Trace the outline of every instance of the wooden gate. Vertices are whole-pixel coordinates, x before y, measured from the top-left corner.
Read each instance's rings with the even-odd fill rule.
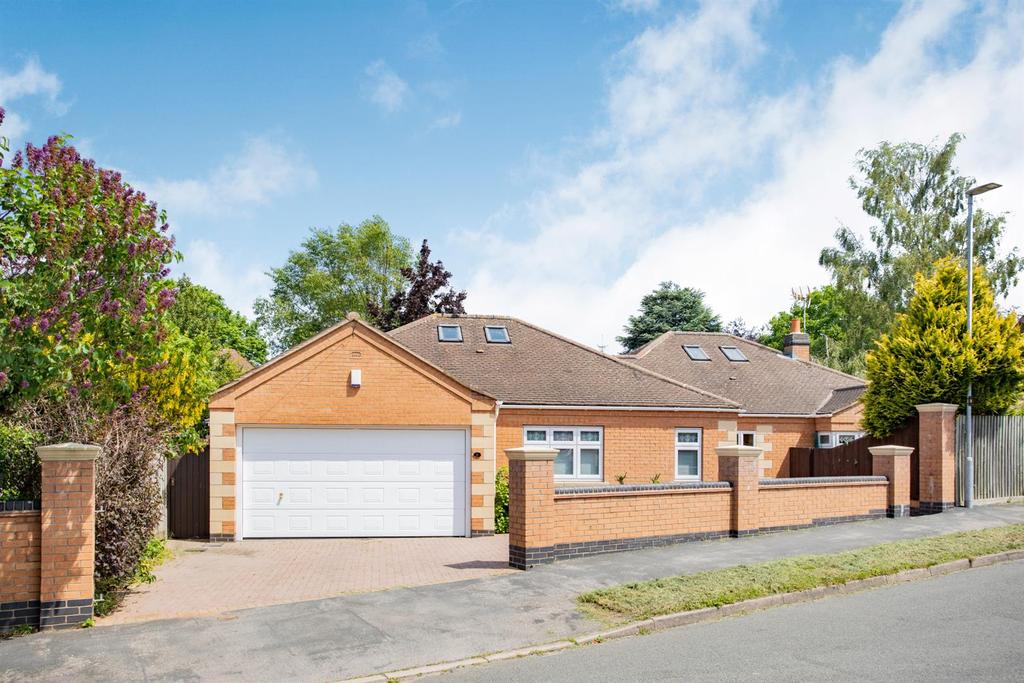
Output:
[[[184,455],[168,462],[168,532],[171,538],[209,538],[209,449],[204,449],[201,453]]]
[[[914,450],[911,455],[911,500],[919,500],[920,475],[919,471],[918,434],[918,419],[915,415],[902,427],[891,435],[881,438],[866,436],[833,448],[789,448],[789,468],[791,477],[863,476],[872,474],[872,458],[868,448],[875,446],[884,445],[911,446]]]

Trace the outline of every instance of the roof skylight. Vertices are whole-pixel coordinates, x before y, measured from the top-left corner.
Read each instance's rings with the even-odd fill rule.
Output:
[[[510,337],[507,328],[504,326],[484,326],[486,341],[490,343],[508,344],[511,343]]]
[[[748,360],[739,348],[735,346],[720,346],[720,349],[723,353],[730,361],[739,362],[748,362]]]
[[[700,361],[709,361],[710,358],[700,345],[685,345],[682,347],[691,360]]]
[[[438,325],[438,340],[442,342],[462,342],[463,339],[460,325],[447,324],[449,325]]]

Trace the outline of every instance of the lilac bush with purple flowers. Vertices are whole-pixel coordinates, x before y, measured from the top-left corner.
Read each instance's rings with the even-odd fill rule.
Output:
[[[46,392],[60,394],[90,386],[114,405],[129,398],[133,391],[126,373],[117,371],[126,361],[136,367],[157,367],[160,345],[166,333],[163,323],[164,312],[174,303],[175,290],[165,285],[169,264],[179,258],[164,215],[145,195],[129,186],[116,171],[98,167],[93,161],[82,157],[64,136],[52,136],[40,147],[29,144],[9,157],[6,140],[0,138],[0,415]]]

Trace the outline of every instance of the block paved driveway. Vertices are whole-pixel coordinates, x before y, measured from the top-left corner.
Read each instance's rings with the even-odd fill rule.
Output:
[[[507,565],[507,535],[473,538],[308,539],[252,540],[223,544],[198,541],[169,541],[175,557],[156,570],[157,582],[139,587],[112,616],[96,621],[99,626],[162,619],[215,615],[236,610],[328,598],[343,595],[475,579],[512,572]]]

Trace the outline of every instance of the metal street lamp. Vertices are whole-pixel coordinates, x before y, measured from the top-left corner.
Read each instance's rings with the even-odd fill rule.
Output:
[[[985,183],[968,189],[966,193],[968,198],[967,237],[967,331],[969,344],[973,337],[972,325],[973,311],[973,200],[975,196],[1002,187],[997,183]],[[966,445],[967,449],[966,466],[966,476],[964,500],[967,508],[973,508],[974,465],[973,452],[973,424],[972,405],[973,397],[972,378],[968,377],[968,382],[966,406]]]

